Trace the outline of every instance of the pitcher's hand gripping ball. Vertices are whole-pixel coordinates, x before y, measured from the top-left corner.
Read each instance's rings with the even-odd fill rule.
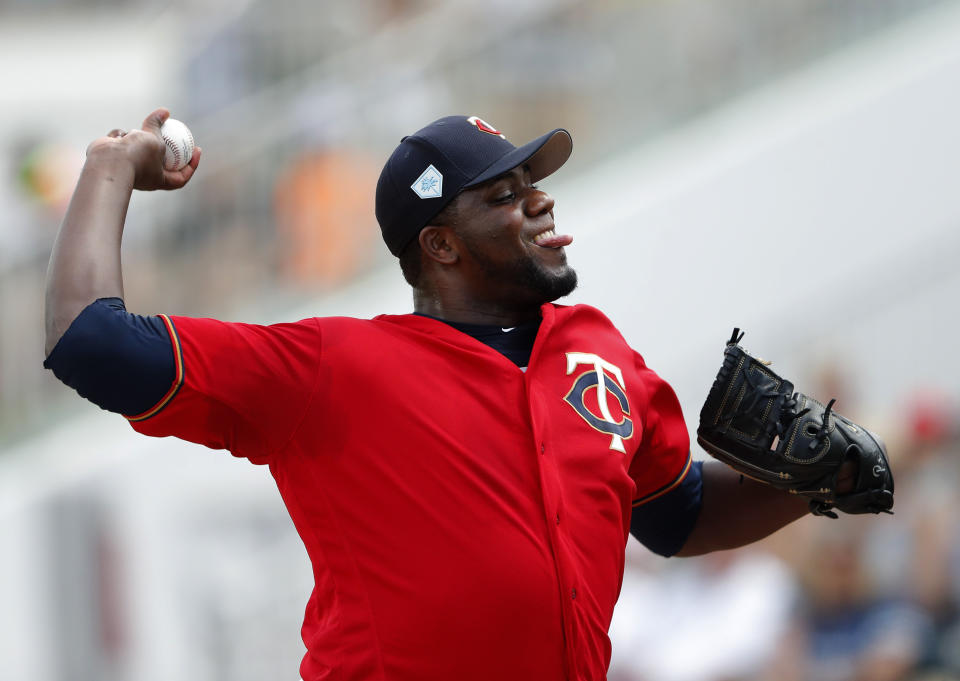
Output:
[[[739,344],[743,334],[736,328],[726,346],[724,361],[701,411],[697,441],[712,455],[746,476],[808,498],[812,513],[837,518],[834,509],[853,514],[892,512],[894,484],[884,445],[878,437],[832,410],[834,399],[825,406],[818,401],[794,390],[793,384],[774,373],[765,362],[749,355]],[[852,491],[838,496],[836,489],[841,467],[847,461],[855,462],[857,473]]]
[[[165,144],[164,166],[165,170],[180,170],[188,164],[193,154],[195,146],[193,135],[184,123],[178,120],[170,118],[165,121],[160,128],[160,134]]]

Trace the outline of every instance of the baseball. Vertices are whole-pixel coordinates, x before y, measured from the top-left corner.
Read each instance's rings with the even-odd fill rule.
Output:
[[[165,144],[164,165],[165,170],[180,170],[188,164],[193,154],[195,146],[193,135],[184,123],[178,120],[170,118],[160,127],[160,134]]]

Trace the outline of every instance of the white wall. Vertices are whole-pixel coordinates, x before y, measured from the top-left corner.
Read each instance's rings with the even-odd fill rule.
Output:
[[[916,384],[933,382],[960,389],[960,361],[953,350],[958,324],[953,313],[960,288],[960,195],[956,188],[960,140],[960,14],[955,7],[927,17],[738,102],[650,147],[634,150],[590,175],[559,187],[558,221],[579,237],[569,252],[585,276],[576,300],[600,300],[650,362],[673,379],[687,407],[698,407],[720,362],[723,342],[735,324],[749,331],[744,342],[802,383],[802,374],[821,356],[834,353],[855,366],[869,407],[887,407],[892,397]]]
[[[40,24],[35,17],[6,16],[0,26],[0,72],[3,76],[0,100],[4,113],[0,134],[0,146],[24,132],[47,133],[56,141],[67,139],[88,139],[108,131],[99,129],[107,119],[119,127],[134,127],[159,99],[170,106],[175,87],[174,76],[180,68],[181,43],[171,16],[164,14],[157,16],[135,10],[131,12],[56,14],[46,15]]]

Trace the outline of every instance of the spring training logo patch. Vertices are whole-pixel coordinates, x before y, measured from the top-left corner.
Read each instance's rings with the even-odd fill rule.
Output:
[[[625,386],[621,370],[616,366],[591,353],[568,352],[566,374],[571,375],[580,364],[591,365],[591,369],[580,374],[564,399],[592,428],[611,435],[610,449],[626,454],[623,440],[631,437],[634,431],[633,422],[629,417],[630,409],[628,400],[623,390]],[[600,415],[596,415],[586,406],[584,397],[586,390],[596,387],[597,403]],[[615,420],[610,410],[608,399],[608,393],[613,395],[617,401],[623,415],[620,421]]]
[[[442,186],[443,176],[431,163],[414,182],[410,187],[421,199],[442,198]]]

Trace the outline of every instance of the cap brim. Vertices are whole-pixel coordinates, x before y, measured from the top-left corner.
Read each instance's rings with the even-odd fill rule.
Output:
[[[523,164],[529,167],[532,182],[537,182],[553,173],[563,165],[572,153],[572,138],[568,131],[561,128],[552,131],[508,153],[499,159],[463,187],[466,188],[475,186],[504,174]]]

